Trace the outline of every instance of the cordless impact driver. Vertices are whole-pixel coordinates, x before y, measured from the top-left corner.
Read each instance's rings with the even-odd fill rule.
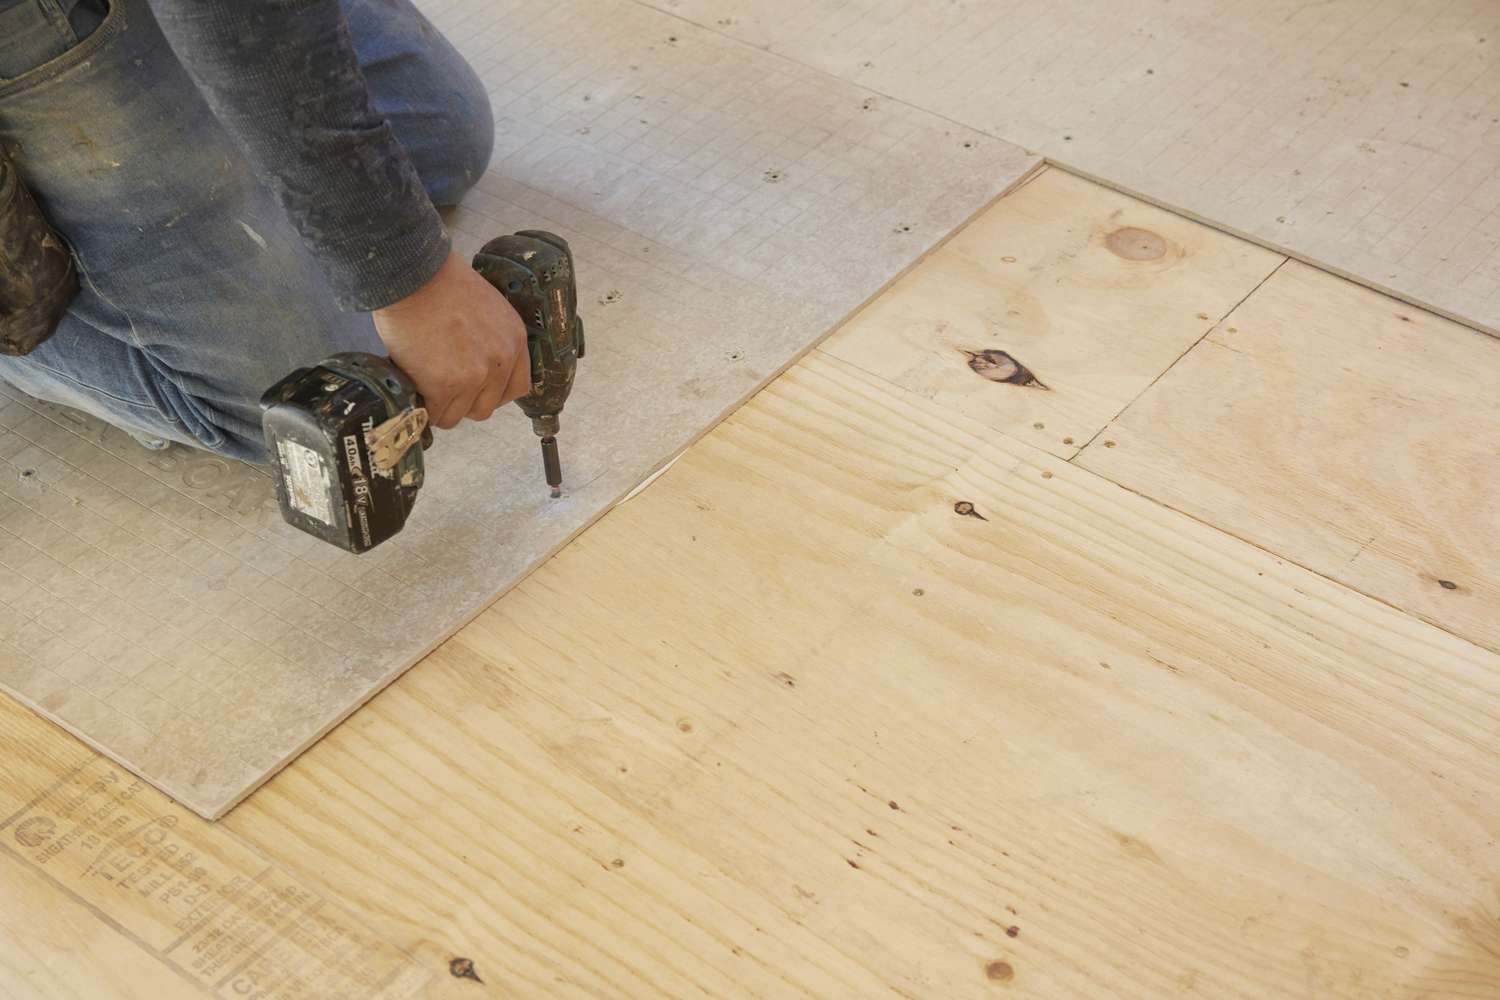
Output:
[[[402,530],[424,480],[423,450],[433,442],[427,412],[413,382],[387,358],[365,353],[340,353],[308,368],[297,369],[266,391],[261,400],[263,431],[283,518],[297,528],[355,553],[367,551]],[[491,240],[473,258],[473,267],[504,295],[526,325],[532,391],[517,401],[541,441],[545,478],[554,498],[561,495],[561,469],[557,446],[559,417],[573,385],[577,364],[585,349],[583,323],[579,316],[572,253],[563,238],[542,231],[525,231]]]

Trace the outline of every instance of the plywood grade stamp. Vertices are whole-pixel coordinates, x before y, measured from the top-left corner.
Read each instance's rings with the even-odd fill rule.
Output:
[[[372,1000],[411,1000],[429,995],[435,975],[288,870],[269,861],[226,832],[208,835],[194,816],[152,794],[147,785],[106,760],[92,754],[15,813],[0,820],[0,859],[7,855],[53,883],[74,902],[109,918],[118,931],[161,964],[158,995],[273,1000],[319,997],[360,997]]]
[[[1500,330],[1500,89],[1500,8],[1487,0],[1335,0],[1319,4],[1295,0],[1122,0],[1118,2],[1005,0],[936,4],[913,0],[768,0],[750,7],[732,0],[649,0],[653,5],[705,26],[1035,150],[1062,165],[1493,332]]]
[[[492,167],[448,220],[461,253],[500,233],[540,227],[568,238],[576,255],[590,352],[563,420],[568,490],[560,502],[546,500],[529,425],[516,410],[442,436],[428,456],[428,483],[403,534],[358,560],[282,525],[262,471],[179,447],[153,453],[101,424],[7,391],[0,399],[0,687],[201,814],[216,818],[417,660],[886,285],[933,245],[1040,163],[1015,147],[631,2],[437,1],[423,5],[472,61],[491,91],[499,135]]]

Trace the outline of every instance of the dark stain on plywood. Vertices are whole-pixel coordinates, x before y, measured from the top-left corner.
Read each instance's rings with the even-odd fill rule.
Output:
[[[960,516],[971,517],[984,521],[988,520],[985,516],[979,513],[971,502],[964,500],[960,500],[955,503],[953,509],[955,513]]]
[[[1014,969],[1008,962],[996,960],[988,963],[985,967],[985,973],[987,978],[993,981],[1010,981],[1015,977]]]
[[[484,984],[479,976],[471,959],[464,957],[455,957],[449,961],[449,970],[451,975],[456,978],[470,979],[478,983]]]
[[[1151,231],[1135,227],[1123,227],[1110,232],[1105,239],[1105,245],[1111,252],[1124,259],[1134,261],[1153,261],[1161,258],[1166,254],[1168,247],[1167,241],[1159,235]]]
[[[959,349],[967,357],[969,368],[981,377],[993,382],[1040,389],[1046,391],[1050,388],[1040,381],[1033,372],[1006,351],[993,349],[974,351]]]

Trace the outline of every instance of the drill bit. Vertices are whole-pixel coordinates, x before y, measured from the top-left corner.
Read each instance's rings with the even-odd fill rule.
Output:
[[[556,436],[548,435],[540,439],[544,466],[545,478],[550,490],[551,497],[555,499],[561,497],[562,476]]]

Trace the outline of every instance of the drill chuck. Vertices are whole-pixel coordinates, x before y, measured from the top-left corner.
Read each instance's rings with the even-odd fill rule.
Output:
[[[550,496],[555,499],[561,496],[562,474],[556,435],[561,426],[558,415],[554,413],[534,416],[532,422],[534,431],[540,439],[545,480],[550,489]]]

